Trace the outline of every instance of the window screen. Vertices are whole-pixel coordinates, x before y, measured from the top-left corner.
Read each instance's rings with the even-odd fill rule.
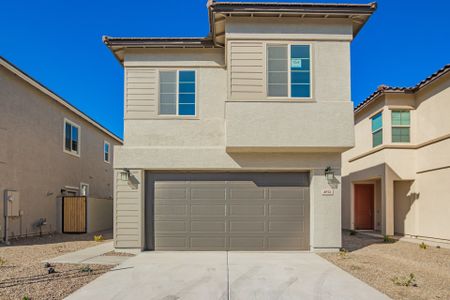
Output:
[[[160,73],[160,94],[159,113],[162,115],[173,115],[177,113],[177,81],[176,83],[177,76],[177,71],[164,71]]]
[[[275,97],[288,97],[288,49],[286,45],[272,45],[268,47],[268,61],[267,65],[268,77],[268,96]]]

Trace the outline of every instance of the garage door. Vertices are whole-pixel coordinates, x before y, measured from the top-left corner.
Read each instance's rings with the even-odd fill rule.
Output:
[[[161,250],[309,250],[309,173],[237,173],[187,174],[156,174],[148,172],[146,178],[146,243],[148,249]]]

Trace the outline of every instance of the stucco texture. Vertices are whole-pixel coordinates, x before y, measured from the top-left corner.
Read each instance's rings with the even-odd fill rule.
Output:
[[[0,65],[0,188],[2,203],[0,207],[1,222],[3,231],[3,190],[17,190],[20,195],[20,209],[24,214],[19,217],[11,217],[9,224],[9,236],[31,235],[39,233],[36,223],[41,218],[46,218],[47,224],[42,228],[44,233],[57,231],[61,230],[60,218],[61,190],[68,186],[78,188],[82,182],[89,184],[89,192],[92,196],[105,199],[113,196],[113,171],[111,163],[105,163],[103,159],[103,144],[105,140],[113,146],[120,143],[92,125],[54,100]],[[80,126],[80,157],[63,152],[63,131],[65,117]]]

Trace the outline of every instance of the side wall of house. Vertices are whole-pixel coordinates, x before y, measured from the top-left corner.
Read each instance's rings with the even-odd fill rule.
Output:
[[[3,196],[4,190],[17,190],[20,195],[20,209],[24,214],[19,217],[11,217],[9,224],[9,235],[14,236],[35,234],[40,231],[34,226],[40,218],[47,218],[47,225],[43,227],[44,233],[57,231],[61,230],[60,217],[60,201],[61,189],[68,187],[80,188],[80,183],[89,183],[89,192],[91,196],[102,199],[113,197],[113,174],[112,163],[105,163],[103,157],[103,146],[105,140],[110,143],[111,147],[119,143],[93,126],[11,72],[0,65],[0,180],[1,203],[0,208],[2,231],[4,227],[3,208]],[[77,157],[64,152],[64,121],[65,117],[80,126],[80,138],[81,156]]]

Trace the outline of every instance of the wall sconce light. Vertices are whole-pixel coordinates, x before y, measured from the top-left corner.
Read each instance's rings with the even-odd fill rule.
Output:
[[[120,174],[120,179],[123,181],[127,181],[129,180],[130,172],[128,169],[125,169],[121,171]]]
[[[325,176],[328,181],[333,180],[334,178],[334,172],[330,166],[328,166],[325,170]]]

